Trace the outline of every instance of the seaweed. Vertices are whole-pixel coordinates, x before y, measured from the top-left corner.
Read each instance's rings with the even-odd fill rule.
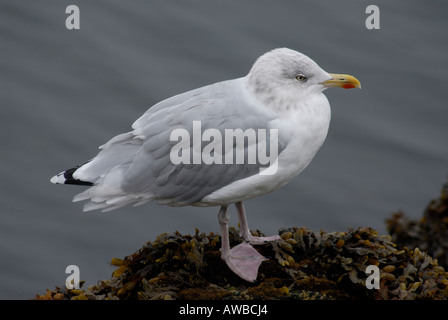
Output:
[[[402,212],[395,213],[391,218],[386,221],[388,231],[391,235],[394,242],[403,247],[413,248],[417,247],[425,251],[439,262],[440,266],[448,267],[448,180],[442,187],[439,198],[431,200],[424,211],[422,218],[418,220],[411,220]]]
[[[430,202],[421,221],[411,221],[402,214],[396,214],[386,222],[391,235],[380,235],[372,228],[362,227],[341,232],[312,231],[304,227],[292,227],[279,230],[281,240],[255,247],[260,253],[269,258],[260,265],[257,283],[248,283],[232,273],[220,257],[220,236],[214,233],[207,234],[196,229],[194,235],[183,235],[178,232],[160,234],[154,241],[148,242],[135,252],[123,258],[113,258],[110,264],[116,268],[109,279],[101,281],[84,289],[69,290],[64,287],[57,287],[41,295],[36,295],[35,299],[76,300],[102,300],[106,299],[135,300],[282,300],[400,300],[422,299],[431,300],[448,298],[448,274],[443,267],[447,267],[448,204],[447,196],[448,187],[445,183],[439,199]],[[378,270],[378,289],[368,286],[370,273],[366,271],[370,265]],[[231,247],[242,241],[236,228],[230,227],[229,232]],[[256,236],[262,236],[261,230],[251,231]]]

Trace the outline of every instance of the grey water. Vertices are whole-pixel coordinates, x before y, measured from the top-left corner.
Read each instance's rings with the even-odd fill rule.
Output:
[[[368,30],[365,24],[369,1],[336,1],[202,0],[110,1],[0,0],[0,299],[28,299],[65,283],[67,265],[77,265],[87,286],[109,277],[114,269],[108,264],[113,257],[124,257],[165,232],[193,233],[196,227],[203,232],[218,232],[217,208],[169,207],[150,204],[137,208],[127,207],[108,213],[82,213],[82,204],[70,202],[84,187],[53,185],[48,180],[55,174],[96,156],[99,146],[117,134],[129,131],[133,121],[155,103],[170,96],[211,83],[244,76],[258,56],[276,47],[289,47],[309,55],[327,72],[352,74],[362,82],[362,90],[328,89],[326,93],[332,107],[332,120],[327,140],[307,169],[289,184],[276,192],[245,202],[250,227],[271,235],[283,227],[305,226],[313,230],[342,231],[360,226],[370,226],[386,234],[385,219],[400,209],[413,219],[419,218],[428,202],[437,195],[448,174],[448,72],[448,2],[401,0],[377,3],[380,10],[380,29]],[[76,4],[80,10],[80,30],[68,30],[65,25],[67,5]],[[231,209],[231,224],[236,226],[235,209]]]

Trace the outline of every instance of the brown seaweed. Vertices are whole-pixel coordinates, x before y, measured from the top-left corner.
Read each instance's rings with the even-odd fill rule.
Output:
[[[154,241],[148,242],[139,250],[123,259],[113,258],[111,264],[116,268],[109,279],[101,281],[84,289],[69,290],[64,287],[57,287],[41,295],[36,295],[35,299],[80,299],[97,300],[110,299],[133,300],[168,300],[172,299],[197,300],[249,300],[253,299],[302,300],[324,300],[347,299],[353,300],[434,299],[448,299],[448,274],[445,270],[447,255],[448,214],[447,185],[445,185],[439,200],[432,200],[420,221],[411,221],[403,215],[395,215],[387,221],[391,235],[380,235],[374,229],[363,227],[342,232],[315,232],[303,227],[294,227],[278,230],[282,240],[255,247],[261,254],[269,258],[260,265],[257,284],[248,283],[232,273],[220,257],[220,238],[218,234],[200,232],[196,229],[194,235],[183,235],[178,232],[161,234]],[[375,266],[379,272],[379,289],[366,286],[369,275],[366,271],[367,266]],[[241,242],[237,229],[230,227],[229,232],[231,247]],[[251,233],[258,236],[263,234],[258,230]]]
[[[431,201],[426,208],[421,219],[417,220],[411,220],[402,212],[395,213],[391,218],[386,221],[388,230],[391,235],[394,242],[403,247],[413,248],[417,247],[426,252],[438,261],[441,266],[448,268],[448,182],[446,182],[442,188],[439,198]]]

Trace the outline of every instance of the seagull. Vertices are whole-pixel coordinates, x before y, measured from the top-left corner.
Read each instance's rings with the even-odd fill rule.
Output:
[[[209,85],[173,96],[154,105],[132,124],[132,131],[117,135],[100,147],[100,152],[91,160],[51,177],[51,183],[80,185],[90,187],[74,197],[73,201],[86,201],[84,211],[98,210],[109,211],[128,205],[138,206],[154,200],[158,204],[173,206],[220,206],[218,217],[221,236],[221,257],[232,271],[241,278],[250,282],[256,282],[259,265],[266,259],[252,246],[280,240],[280,236],[260,237],[252,236],[247,222],[243,201],[269,193],[285,185],[306,168],[323,143],[327,135],[331,114],[329,102],[323,93],[326,88],[337,87],[348,89],[361,87],[360,83],[354,76],[328,73],[322,69],[309,57],[299,52],[286,48],[277,48],[264,54],[257,59],[246,76]],[[229,216],[228,209],[229,205],[235,205],[240,225],[240,235],[244,241],[230,249],[228,230]]]

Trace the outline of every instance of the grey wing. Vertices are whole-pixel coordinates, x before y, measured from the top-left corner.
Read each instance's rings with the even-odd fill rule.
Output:
[[[137,122],[135,134],[145,140],[142,147],[135,155],[130,162],[121,187],[127,193],[151,193],[158,202],[171,205],[189,205],[198,201],[207,195],[233,182],[259,173],[262,165],[257,161],[248,164],[249,150],[249,140],[245,139],[244,151],[237,151],[237,140],[232,141],[232,157],[229,162],[225,160],[225,130],[241,129],[242,132],[257,133],[259,129],[269,129],[270,122],[273,118],[272,114],[248,105],[244,99],[239,87],[231,83],[220,83],[217,87],[211,88],[204,93],[198,93],[180,105],[161,108],[146,116],[145,121]],[[222,139],[222,143],[220,152],[222,159],[221,163],[206,164],[202,161],[193,164],[193,130],[197,130],[200,125],[200,134],[209,129],[216,129]],[[171,141],[170,136],[174,129],[181,129],[188,133],[190,140],[188,151],[189,163],[174,164],[171,160],[170,155],[179,140]],[[243,163],[238,164],[236,160],[237,152],[243,152],[244,159]],[[201,151],[210,141],[201,141]],[[286,147],[280,141],[279,146],[279,153]],[[267,136],[267,148],[269,148],[269,130]]]
[[[87,211],[96,209],[111,210],[129,204],[138,204],[153,200],[173,206],[189,205],[197,202],[207,195],[233,182],[259,173],[262,166],[259,162],[253,163],[244,162],[238,165],[234,161],[228,164],[224,161],[220,164],[193,163],[193,152],[189,155],[190,163],[173,163],[171,153],[180,140],[170,139],[172,132],[176,129],[182,129],[190,136],[188,151],[193,150],[193,125],[200,120],[201,132],[210,129],[216,129],[224,140],[226,129],[234,129],[248,130],[269,129],[274,115],[268,111],[247,103],[240,79],[236,79],[211,85],[182,94],[163,101],[153,106],[133,124],[134,131],[117,136],[104,145],[101,152],[91,161],[76,171],[74,175],[77,179],[94,182],[94,186],[75,197],[74,201],[91,200],[83,209]],[[286,143],[278,140],[278,155],[286,147]],[[250,145],[246,143],[244,147],[244,156],[247,161]],[[237,152],[235,140],[231,147],[235,158]],[[209,142],[201,141],[201,151]],[[269,145],[269,136],[266,141]]]

